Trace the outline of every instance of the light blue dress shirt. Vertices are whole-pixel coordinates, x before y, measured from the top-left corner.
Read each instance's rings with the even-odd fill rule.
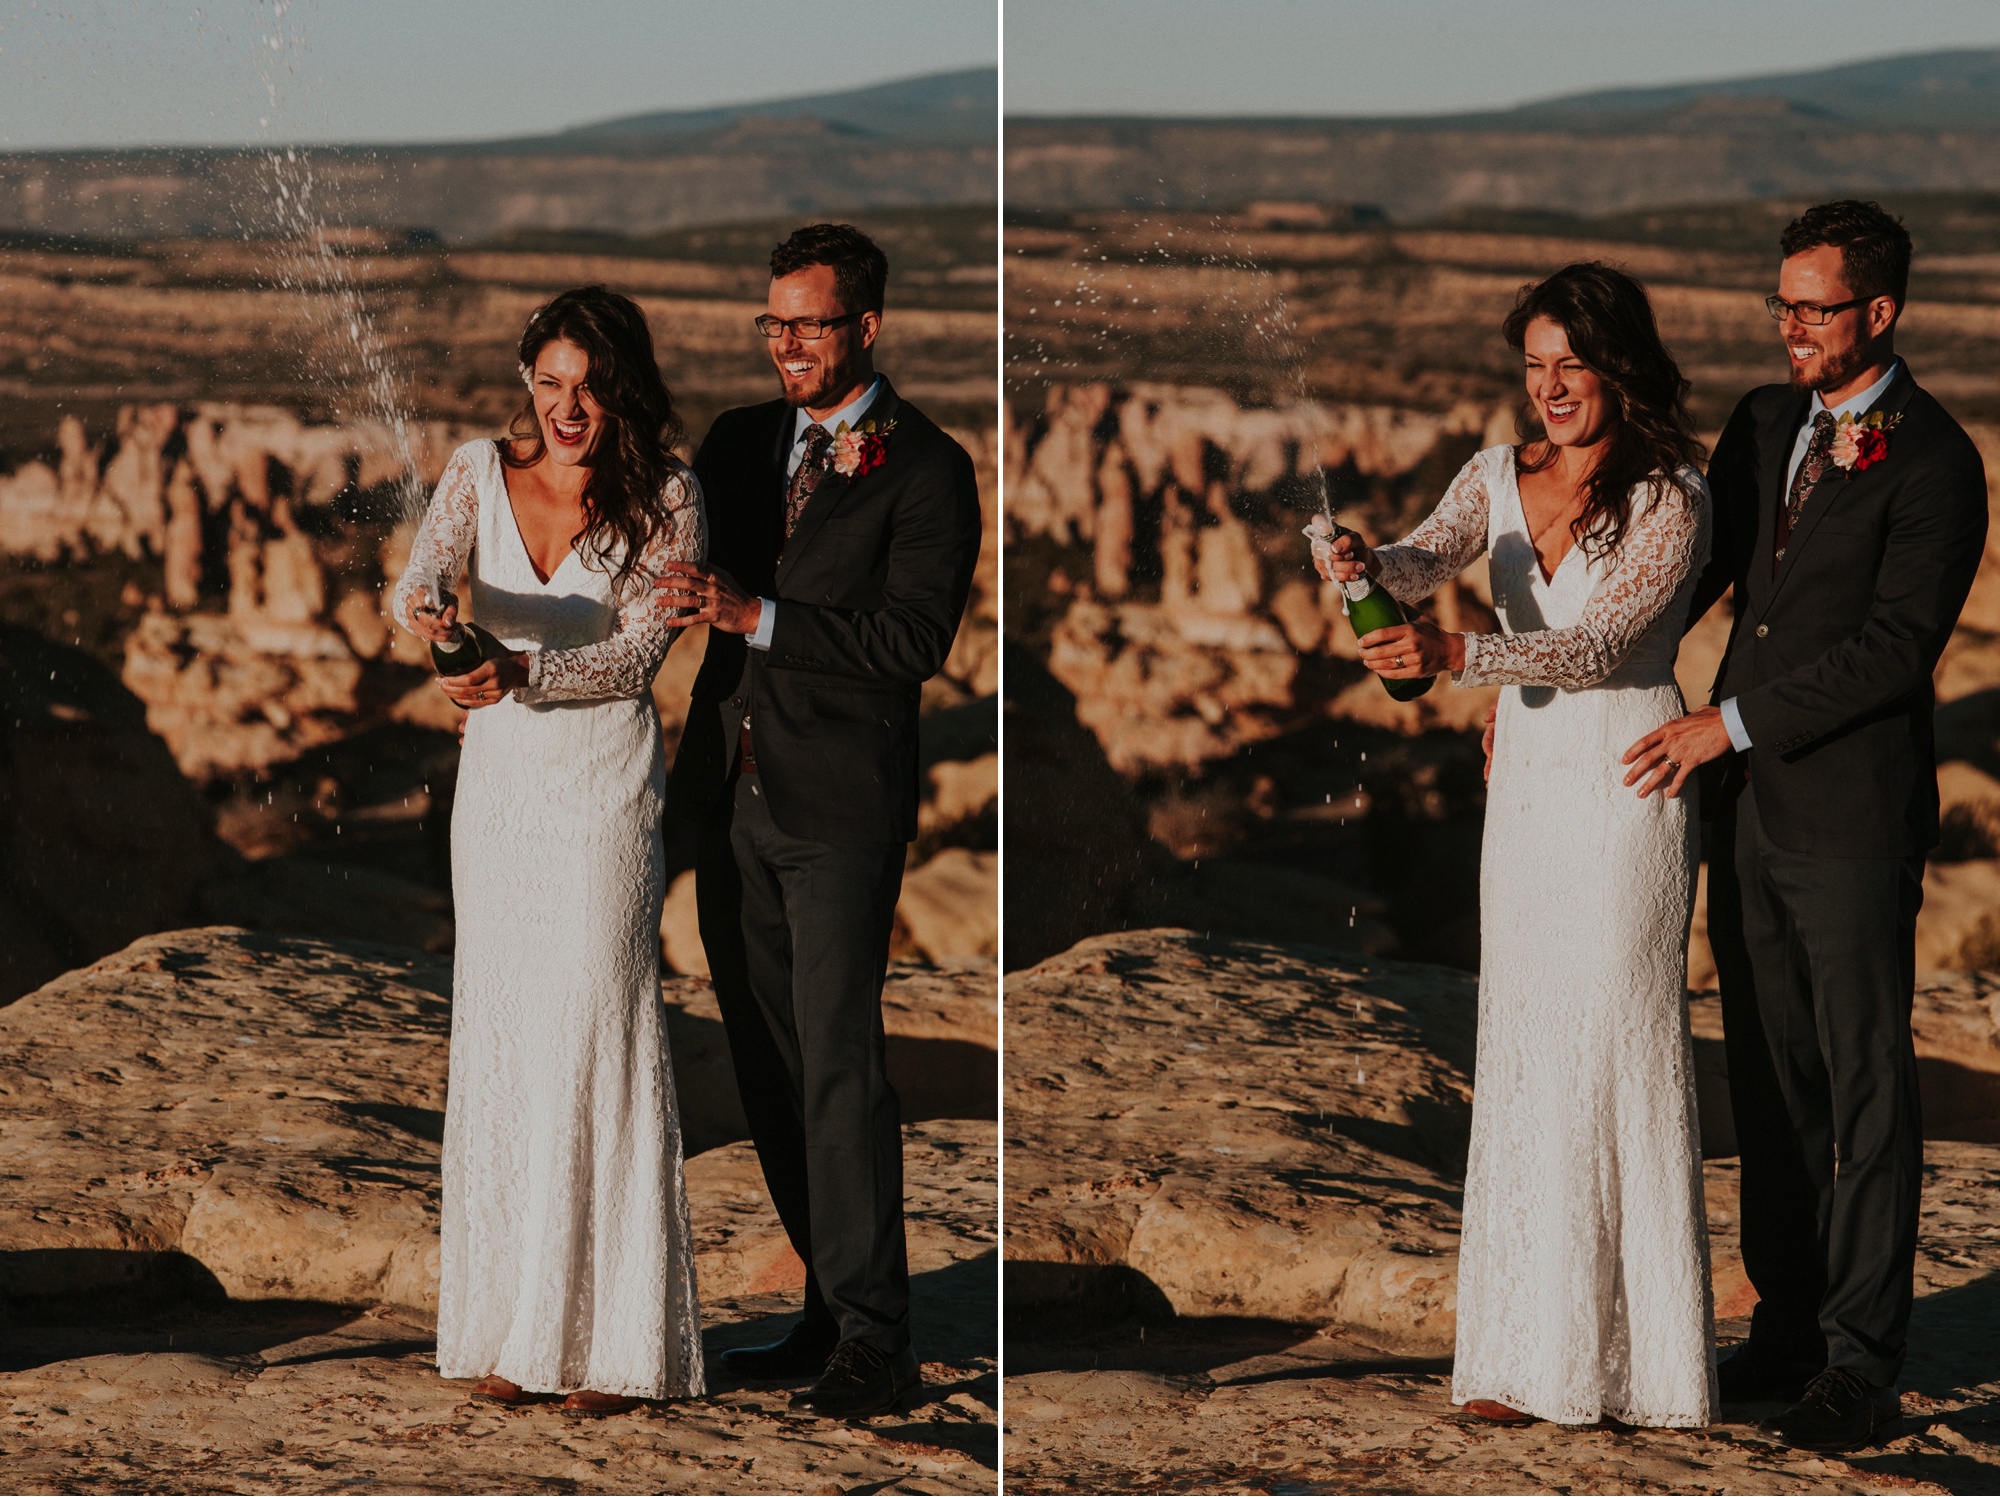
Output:
[[[831,432],[837,431],[842,422],[854,427],[874,402],[883,382],[879,374],[858,397],[817,423]],[[795,475],[804,458],[806,447],[806,432],[816,421],[803,407],[795,411],[794,440],[788,453],[786,471],[788,480]],[[774,599],[760,598],[760,612],[757,627],[745,640],[752,649],[768,650],[774,633],[777,605]]]
[[[1830,410],[1837,421],[1844,414],[1865,414],[1882,396],[1900,368],[1900,360],[1896,359],[1880,379],[1837,407],[1828,408],[1819,392],[1814,392],[1808,414],[1798,433],[1787,467],[1785,493],[1789,495],[1791,485],[1810,445],[1814,421],[1819,412]],[[1720,703],[1720,712],[1733,747],[1740,752],[1746,751],[1753,745],[1741,717],[1737,698],[1732,697]]]

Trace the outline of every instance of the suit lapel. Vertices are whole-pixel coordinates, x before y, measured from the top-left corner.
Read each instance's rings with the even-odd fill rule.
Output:
[[[773,481],[776,487],[776,500],[781,517],[785,492],[788,482],[787,466],[790,448],[793,444],[796,420],[795,408],[781,402],[770,460]]]
[[[1851,475],[1830,464],[1803,504],[1798,523],[1787,542],[1787,555],[1773,580],[1764,606],[1767,610],[1796,568],[1796,561],[1824,516],[1835,504],[1848,484],[1864,480],[1863,475]],[[1904,363],[1881,397],[1870,409],[1892,415],[1900,413],[1915,385]]]
[[[790,538],[785,544],[777,571],[777,581],[782,587],[800,555],[806,550],[817,531],[854,485],[856,481],[829,469],[807,501]],[[883,376],[881,391],[862,419],[881,425],[893,420],[899,407],[899,400],[887,378]]]

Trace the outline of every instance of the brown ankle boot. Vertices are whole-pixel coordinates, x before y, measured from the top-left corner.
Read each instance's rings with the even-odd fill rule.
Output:
[[[526,1391],[518,1385],[496,1374],[489,1374],[476,1382],[470,1394],[473,1399],[512,1407],[516,1407],[552,1401],[556,1394]]]
[[[636,1398],[587,1390],[579,1390],[567,1396],[561,1406],[561,1412],[571,1416],[595,1418],[630,1412],[638,1407],[641,1401]]]
[[[1494,1400],[1474,1399],[1463,1405],[1465,1413],[1488,1422],[1505,1425],[1523,1425],[1536,1422],[1536,1417]]]

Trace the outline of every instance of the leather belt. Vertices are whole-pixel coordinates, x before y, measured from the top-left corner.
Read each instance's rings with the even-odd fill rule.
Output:
[[[753,744],[749,717],[743,719],[739,734],[738,743],[737,770],[744,775],[757,775],[758,769]]]

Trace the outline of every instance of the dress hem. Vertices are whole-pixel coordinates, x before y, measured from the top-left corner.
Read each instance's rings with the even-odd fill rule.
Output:
[[[640,1385],[629,1383],[613,1383],[559,1382],[554,1385],[511,1377],[497,1366],[488,1366],[482,1371],[449,1367],[440,1362],[437,1372],[441,1379],[449,1381],[474,1381],[487,1376],[498,1376],[514,1383],[526,1393],[550,1396],[562,1396],[585,1391],[657,1402],[684,1400],[704,1396],[706,1388],[675,1389],[670,1386],[667,1391],[657,1391],[658,1385]]]
[[[1714,1422],[1712,1415],[1655,1414],[1601,1405],[1595,1414],[1568,1412],[1560,1414],[1544,1412],[1535,1406],[1537,1401],[1501,1392],[1470,1392],[1463,1395],[1454,1387],[1450,1402],[1459,1407],[1476,1400],[1494,1401],[1543,1421],[1570,1427],[1591,1427],[1608,1418],[1632,1427],[1655,1428],[1705,1428]]]

